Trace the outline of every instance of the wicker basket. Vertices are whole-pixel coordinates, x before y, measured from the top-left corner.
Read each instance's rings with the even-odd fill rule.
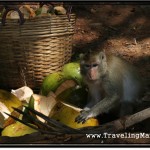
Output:
[[[36,17],[32,19],[26,20],[23,25],[19,25],[18,20],[6,20],[6,25],[4,26],[0,22],[0,66],[1,64],[0,71],[0,88],[17,88],[22,86],[26,84],[27,85],[32,88],[35,89],[39,88],[44,77],[50,73],[56,72],[61,70],[62,66],[70,60],[72,51],[72,39],[74,32],[75,18],[75,14],[70,14],[70,20],[67,15],[50,16]]]

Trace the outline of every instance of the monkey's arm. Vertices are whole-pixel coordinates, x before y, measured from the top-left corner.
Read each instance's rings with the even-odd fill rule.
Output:
[[[81,114],[80,115],[76,117],[75,121],[78,123],[82,122],[83,124],[88,118],[95,117],[100,114],[108,111],[116,105],[116,103],[118,103],[119,96],[117,94],[113,94],[115,95],[105,97],[102,101],[99,102],[89,110],[85,110],[81,111]]]

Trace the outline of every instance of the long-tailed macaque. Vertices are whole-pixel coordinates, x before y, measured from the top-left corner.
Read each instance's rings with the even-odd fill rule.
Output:
[[[141,88],[141,81],[139,76],[134,67],[126,61],[118,57],[111,55],[109,55],[102,51],[99,52],[96,52],[84,54],[81,55],[80,60],[80,71],[84,81],[87,85],[89,90],[88,102],[87,104],[81,112],[79,116],[74,120],[79,123],[81,122],[83,123],[89,118],[98,116],[99,114],[106,113],[113,110],[118,110],[119,117],[133,113],[134,108],[138,102],[137,100],[140,94]]]

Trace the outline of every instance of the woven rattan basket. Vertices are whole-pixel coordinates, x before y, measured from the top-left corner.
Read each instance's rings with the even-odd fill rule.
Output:
[[[66,15],[60,15],[37,17],[24,21],[23,25],[19,25],[18,20],[6,20],[5,26],[0,23],[0,88],[17,88],[22,86],[26,84],[28,86],[35,89],[39,88],[44,77],[50,73],[56,72],[61,70],[62,66],[70,60],[72,51],[72,39],[74,32],[75,18],[75,14],[70,14],[70,18]]]

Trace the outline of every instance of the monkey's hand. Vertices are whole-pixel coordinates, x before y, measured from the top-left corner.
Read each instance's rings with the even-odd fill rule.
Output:
[[[75,122],[80,123],[81,121],[82,124],[85,123],[86,120],[92,117],[93,117],[93,113],[89,110],[83,110],[79,113],[81,114],[75,118]]]

